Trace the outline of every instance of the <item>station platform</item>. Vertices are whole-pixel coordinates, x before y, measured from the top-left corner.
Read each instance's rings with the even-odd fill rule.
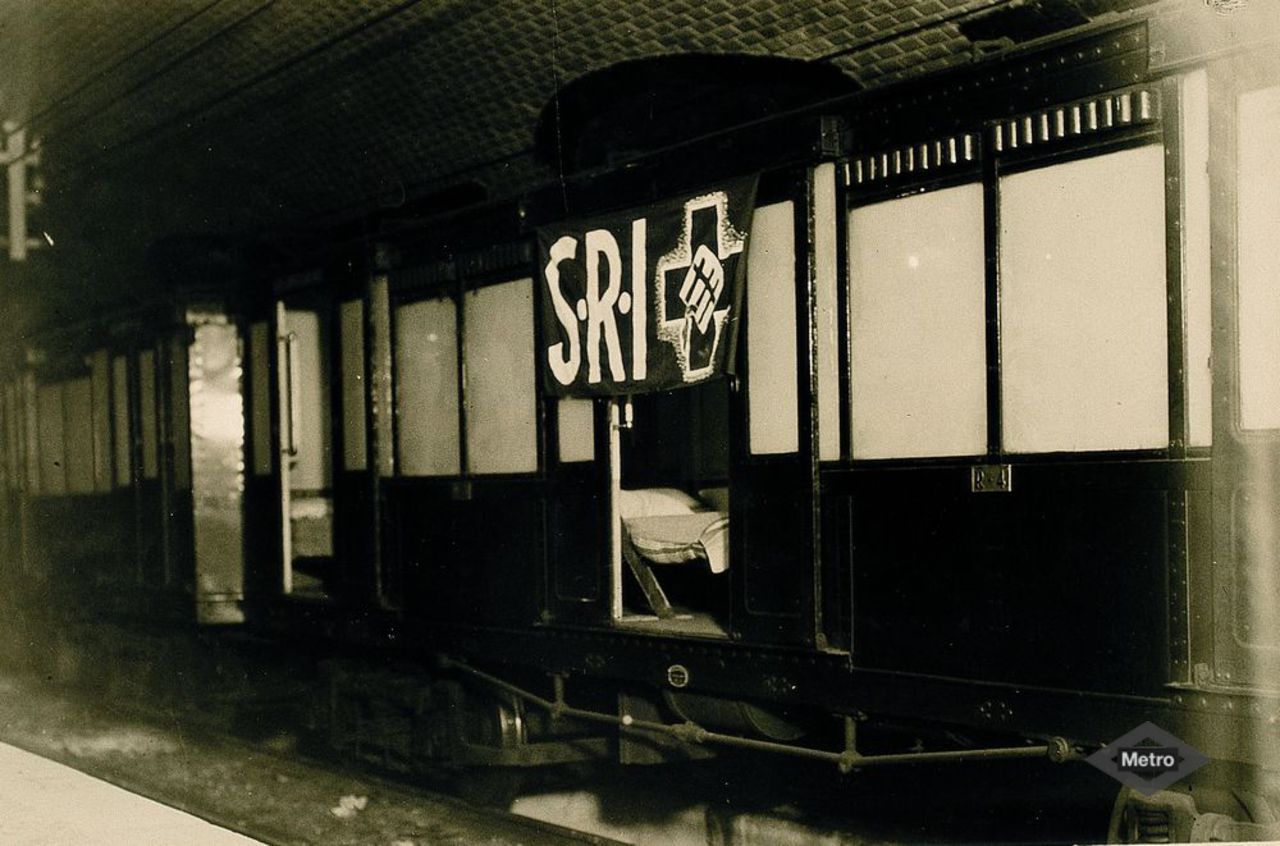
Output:
[[[0,843],[16,846],[61,846],[74,843],[93,844],[100,846],[170,846],[175,843],[196,846],[254,846],[260,842],[93,777],[66,766],[0,742],[0,792],[4,805],[0,813]]]

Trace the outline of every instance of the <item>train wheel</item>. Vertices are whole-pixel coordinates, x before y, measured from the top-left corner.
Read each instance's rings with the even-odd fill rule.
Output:
[[[1108,843],[1128,844],[1226,842],[1272,840],[1280,836],[1280,826],[1267,800],[1231,790],[1198,787],[1194,792],[1180,789],[1162,790],[1149,797],[1125,786],[1119,793],[1113,809],[1108,832]]]

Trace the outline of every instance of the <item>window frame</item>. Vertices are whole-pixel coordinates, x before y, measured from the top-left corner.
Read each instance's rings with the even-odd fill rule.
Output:
[[[531,257],[531,244],[523,244],[489,248],[454,259],[426,262],[389,272],[389,310],[391,358],[392,435],[391,454],[395,456],[394,471],[388,479],[465,482],[537,477],[545,473],[549,462],[547,442],[558,443],[558,429],[541,386],[537,355],[541,333],[537,276]],[[525,280],[531,280],[532,294],[531,310],[533,349],[533,412],[535,459],[533,470],[489,472],[476,472],[470,467],[467,425],[466,358],[466,296],[472,291]],[[458,441],[458,472],[454,474],[409,475],[403,471],[401,457],[402,421],[398,387],[402,374],[402,363],[396,353],[397,340],[401,329],[399,312],[402,306],[447,297],[453,301],[455,310],[456,379],[457,399],[456,430]],[[511,252],[520,260],[512,262]]]
[[[1223,166],[1230,169],[1229,179],[1232,190],[1231,199],[1224,204],[1231,207],[1226,215],[1230,220],[1232,247],[1231,270],[1232,286],[1230,323],[1233,337],[1224,357],[1230,361],[1231,374],[1229,427],[1233,438],[1243,443],[1272,443],[1280,433],[1280,425],[1245,427],[1244,412],[1244,337],[1242,315],[1242,299],[1241,200],[1241,140],[1241,100],[1247,95],[1280,88],[1280,78],[1273,73],[1254,81],[1257,84],[1230,86],[1225,123],[1229,124],[1228,136],[1230,140],[1227,159]],[[1213,162],[1214,133],[1211,128],[1210,157]]]
[[[839,306],[841,353],[841,464],[857,467],[906,466],[1020,462],[1095,461],[1117,456],[1175,458],[1207,454],[1210,446],[1188,447],[1187,388],[1183,362],[1187,337],[1183,319],[1185,290],[1180,229],[1183,214],[1181,170],[1179,76],[1171,76],[1102,93],[1083,99],[1042,106],[1032,113],[978,120],[950,129],[951,136],[907,137],[888,147],[882,134],[878,146],[857,150],[846,162],[841,220]],[[1003,374],[1000,357],[1000,180],[1003,176],[1154,144],[1164,150],[1166,328],[1168,437],[1159,448],[1013,453],[1004,447]],[[980,181],[984,190],[987,404],[987,448],[981,455],[907,458],[854,458],[851,444],[852,364],[847,216],[854,208],[973,182]],[[1010,144],[1009,127],[1026,127],[1038,134],[1041,116],[1063,109],[1070,118],[1072,107],[1108,101],[1117,104],[1113,123],[1046,142],[1034,134],[1032,143]],[[960,151],[950,163],[935,158],[924,168],[916,151],[945,149],[949,138]],[[1128,94],[1133,120],[1120,123],[1118,102]],[[962,141],[973,139],[967,155]]]
[[[1181,318],[1181,301],[1184,296],[1180,265],[1180,247],[1170,229],[1168,177],[1169,145],[1163,134],[1142,133],[1112,142],[1086,146],[1068,153],[1019,162],[1020,166],[998,168],[995,201],[1000,202],[999,185],[1003,178],[1072,163],[1096,160],[1112,154],[1158,147],[1164,156],[1164,188],[1163,311],[1165,383],[1164,390],[1165,431],[1160,446],[1126,447],[1108,447],[1097,449],[1044,450],[1016,451],[1008,447],[1005,402],[1005,352],[1002,345],[995,357],[1000,380],[999,437],[999,456],[1006,458],[1073,456],[1093,456],[1115,454],[1170,455],[1185,444],[1185,426],[1184,376],[1173,365],[1174,358],[1180,361],[1186,331]],[[1004,341],[1003,298],[997,306],[1001,309],[999,333],[1001,346]],[[1170,269],[1171,254],[1178,257],[1176,263],[1179,269],[1171,276]],[[1177,317],[1170,310],[1171,299],[1178,302]],[[1001,242],[995,259],[998,264],[1004,253]],[[1171,295],[1171,278],[1178,289],[1177,296]],[[996,294],[1002,298],[1002,290]]]
[[[984,385],[985,416],[982,422],[985,439],[985,447],[974,452],[933,455],[858,457],[856,453],[854,409],[857,403],[854,394],[858,380],[854,364],[855,346],[852,303],[852,289],[855,283],[851,243],[852,218],[855,211],[891,202],[937,194],[946,191],[975,187],[983,193],[983,214],[987,203],[986,186],[980,174],[971,167],[964,167],[959,171],[929,183],[924,189],[899,190],[884,194],[878,192],[861,195],[846,206],[846,212],[840,222],[842,228],[838,236],[844,244],[845,268],[837,283],[843,299],[839,317],[847,328],[843,334],[848,338],[845,360],[849,372],[845,388],[848,397],[847,418],[841,426],[846,458],[856,463],[913,461],[934,462],[969,461],[990,452],[991,442],[990,382],[989,375],[990,366],[989,347],[984,343],[983,367],[988,376]],[[984,275],[984,333],[989,331],[987,309],[987,280]],[[986,222],[983,226],[984,269],[987,262]]]

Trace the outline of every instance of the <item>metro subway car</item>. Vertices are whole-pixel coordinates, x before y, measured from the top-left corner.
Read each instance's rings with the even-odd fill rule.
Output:
[[[950,73],[707,131],[633,155],[607,120],[585,121],[563,182],[335,240],[320,254],[260,264],[225,292],[187,292],[164,313],[59,360],[32,350],[4,396],[12,495],[23,518],[6,541],[49,551],[44,580],[78,578],[73,555],[45,545],[73,511],[86,526],[138,527],[127,539],[63,539],[114,551],[121,598],[164,585],[203,618],[297,641],[320,638],[421,663],[404,699],[405,730],[380,735],[368,701],[398,695],[349,657],[333,675],[333,734],[408,760],[527,765],[605,754],[645,763],[701,756],[722,747],[809,758],[843,768],[1009,757],[1079,758],[1150,720],[1213,759],[1254,798],[1214,804],[1187,791],[1121,796],[1114,834],[1134,840],[1192,826],[1241,837],[1275,833],[1267,794],[1280,710],[1280,594],[1275,576],[1280,455],[1279,261],[1268,237],[1280,221],[1280,66],[1271,55],[1152,58],[1142,24],[1041,45]],[[936,730],[920,748],[873,755],[858,747],[860,726],[884,723]]]

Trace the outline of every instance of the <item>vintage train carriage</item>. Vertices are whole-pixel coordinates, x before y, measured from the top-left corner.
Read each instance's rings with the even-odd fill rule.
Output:
[[[1271,670],[1264,547],[1271,507],[1260,464],[1269,453],[1269,260],[1255,243],[1270,213],[1264,188],[1275,179],[1257,142],[1274,120],[1265,78],[1238,90],[1229,63],[1153,67],[1141,24],[1032,50],[972,69],[722,132],[475,213],[442,216],[384,239],[377,255],[277,277],[248,321],[249,527],[260,621],[289,629],[305,622],[421,643],[463,661],[508,665],[585,678],[845,713],[868,712],[1099,744],[1152,717],[1218,757],[1255,761],[1266,730],[1242,718],[1199,720],[1198,715],[1265,711]],[[554,327],[577,325],[583,356],[632,355],[627,312],[598,289],[558,324],[549,279],[559,260],[537,251],[535,233],[608,231],[617,256],[596,244],[596,285],[629,291],[673,245],[658,240],[665,212],[745,174],[758,174],[731,374],[670,393],[617,384],[612,399],[548,390]],[[727,553],[718,560],[662,565],[639,554],[626,500],[692,517],[701,527],[727,516]],[[583,312],[613,307],[612,325]],[[618,222],[646,219],[644,236]]]
[[[41,613],[70,614],[82,622],[120,620],[217,623],[241,621],[243,554],[239,535],[242,426],[240,419],[239,356],[236,325],[221,307],[178,302],[106,315],[40,333],[3,387],[6,570],[11,580],[9,611],[31,617],[33,641],[56,640],[63,632],[42,630]]]
[[[594,723],[622,725],[621,757],[654,761],[720,743],[865,767],[878,763],[855,746],[863,719],[968,730],[892,761],[1038,755],[1062,760],[1153,720],[1219,761],[1274,768],[1277,664],[1274,544],[1277,409],[1276,268],[1266,237],[1277,222],[1280,67],[1263,52],[1204,59],[1205,47],[1165,40],[1156,52],[1142,23],[1033,47],[955,72],[735,125],[730,106],[698,136],[630,158],[625,108],[611,104],[604,150],[558,135],[565,180],[542,190],[363,232],[315,258],[263,266],[233,298],[243,356],[243,508],[221,525],[245,550],[222,571],[255,630],[352,646],[334,701],[383,695],[360,676],[361,656],[445,659],[415,684],[452,679],[448,702],[467,711],[489,691],[493,730],[415,705],[409,722],[441,716],[458,736],[446,750],[462,760],[523,765],[613,748],[578,737]],[[146,368],[121,349],[135,419],[130,467],[148,467]],[[81,383],[36,375],[25,401],[29,432],[52,433],[51,383],[78,398]],[[334,737],[408,745],[407,757],[443,754],[430,727],[379,740],[339,725]],[[171,500],[188,468],[201,477],[226,454],[182,454],[173,439]],[[199,403],[181,401],[174,365],[172,431]],[[240,475],[217,476],[226,502],[238,502]],[[27,510],[53,504],[42,487],[22,499]],[[146,522],[143,470],[134,493],[139,524]],[[334,707],[335,719],[360,723],[362,710]],[[202,497],[194,496],[196,578]]]

